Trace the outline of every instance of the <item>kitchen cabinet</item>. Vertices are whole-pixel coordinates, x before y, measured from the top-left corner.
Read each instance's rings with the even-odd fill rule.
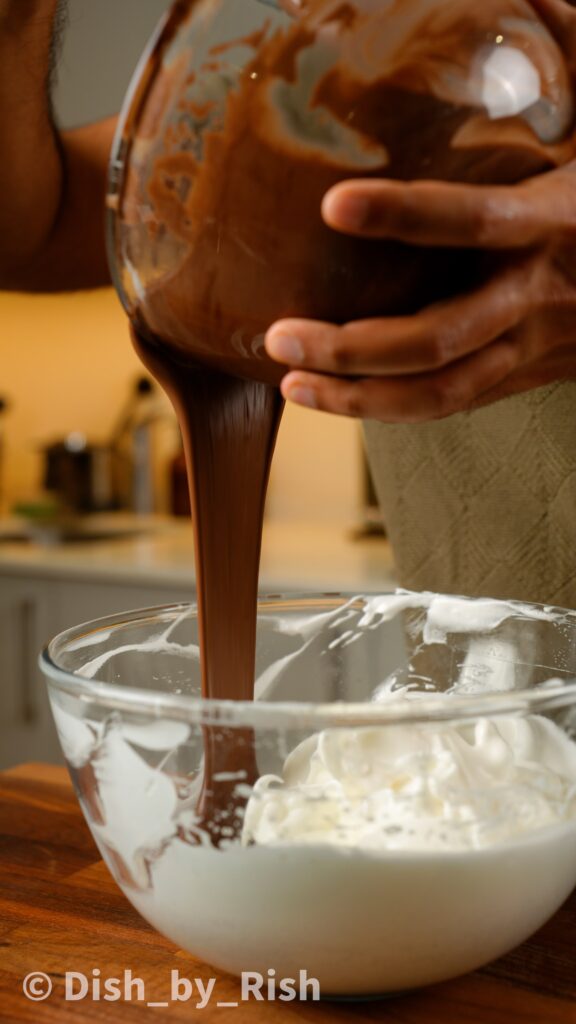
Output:
[[[59,751],[53,729],[46,692],[37,664],[38,650],[53,631],[58,619],[57,609],[58,587],[47,581],[7,577],[1,577],[0,582],[0,766],[4,767],[29,759],[54,761],[59,759]]]
[[[88,581],[84,582],[72,581],[61,581],[58,585],[58,627],[55,632],[102,617],[141,608],[158,605],[171,604],[193,600],[195,595],[192,581],[189,587],[177,586],[156,586],[150,583],[137,585]]]
[[[0,769],[31,760],[58,763],[62,760],[48,701],[45,682],[38,666],[38,656],[45,643],[62,630],[92,619],[140,607],[190,600],[194,596],[192,586],[157,586],[149,582],[135,585],[60,578],[46,579],[38,577],[0,574]]]

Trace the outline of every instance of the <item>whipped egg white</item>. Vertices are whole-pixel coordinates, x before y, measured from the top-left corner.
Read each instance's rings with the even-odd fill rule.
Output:
[[[542,716],[482,718],[457,724],[435,723],[328,729],[306,739],[289,754],[280,776],[264,775],[257,782],[246,810],[242,840],[244,844],[324,843],[375,850],[450,850],[481,849],[539,829],[576,819],[576,744],[552,721]],[[390,701],[419,696],[410,692],[402,696],[389,695]],[[436,700],[449,701],[448,694],[435,694]]]

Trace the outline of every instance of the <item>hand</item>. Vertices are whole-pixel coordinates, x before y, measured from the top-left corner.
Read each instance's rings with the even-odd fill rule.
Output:
[[[492,252],[494,271],[490,279],[473,292],[432,306],[413,316],[359,321],[339,327],[326,323],[294,319],[277,322],[268,333],[265,345],[270,356],[294,368],[281,383],[284,396],[293,402],[339,414],[395,422],[412,422],[438,418],[557,380],[576,378],[576,162],[511,187],[470,186],[429,182],[353,181],[340,184],[326,195],[322,210],[329,227],[361,237],[394,239],[418,246],[476,247]],[[575,40],[567,57],[576,73],[576,11],[563,0],[532,0],[565,51],[567,40]]]
[[[379,181],[346,182],[329,191],[322,210],[327,223],[336,229],[367,237],[393,238],[417,245],[476,247],[493,250],[497,270],[488,282],[469,294],[430,306],[415,316],[358,321],[339,327],[326,323],[294,319],[277,322],[267,334],[267,353],[294,368],[281,383],[284,396],[296,403],[340,414],[398,422],[411,422],[441,417],[560,379],[576,378],[576,162],[512,187],[482,187],[425,182],[408,184]]]

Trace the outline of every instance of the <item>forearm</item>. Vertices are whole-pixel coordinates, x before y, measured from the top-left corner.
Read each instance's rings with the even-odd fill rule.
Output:
[[[0,287],[31,290],[60,290],[104,284],[108,279],[104,238],[104,208],[107,160],[114,129],[113,120],[58,135],[53,121],[50,98],[51,58],[58,16],[64,4],[58,0],[0,0],[0,217]]]
[[[2,158],[0,165],[0,277],[18,270],[37,252],[50,232],[58,213],[62,190],[62,164],[57,137],[52,124],[49,95],[50,57],[58,0],[0,0],[0,151]]]
[[[55,217],[50,229],[36,250],[29,255],[26,263],[5,276],[5,286],[28,291],[59,291],[103,286],[110,281],[105,242],[105,206],[108,159],[117,119],[111,119],[64,133],[60,135],[61,167],[61,191]]]

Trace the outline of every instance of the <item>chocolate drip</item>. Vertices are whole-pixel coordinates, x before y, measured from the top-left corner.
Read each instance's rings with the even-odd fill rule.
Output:
[[[167,391],[176,409],[183,435],[190,482],[195,540],[203,697],[222,700],[253,700],[258,577],[264,508],[269,472],[283,405],[278,389],[262,383],[236,378],[213,369],[175,361],[162,346],[151,344],[133,332],[134,344],[142,360]],[[197,811],[200,827],[210,835],[216,845],[224,824],[236,831],[241,823],[234,812],[239,801],[234,796],[236,780],[219,779],[220,773],[245,773],[241,781],[250,786],[258,775],[251,732],[205,726],[204,786]]]

